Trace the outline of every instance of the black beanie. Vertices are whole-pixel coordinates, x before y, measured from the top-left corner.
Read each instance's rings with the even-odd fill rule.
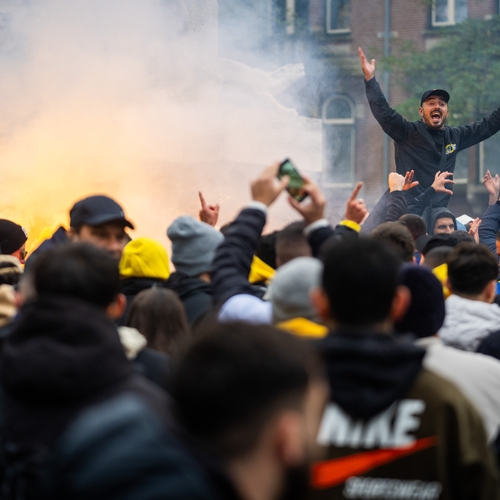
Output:
[[[19,225],[11,221],[4,219],[0,219],[0,254],[9,255],[18,250],[27,240],[27,235],[24,229]]]
[[[399,276],[399,284],[407,286],[410,291],[412,296],[410,306],[404,317],[394,324],[396,332],[400,334],[407,333],[412,333],[421,338],[435,335],[444,323],[445,313],[445,308],[443,290],[441,283],[434,275],[431,271],[423,267],[409,264],[402,267]]]

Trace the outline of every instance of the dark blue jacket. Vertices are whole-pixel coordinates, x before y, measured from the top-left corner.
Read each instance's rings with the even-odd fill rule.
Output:
[[[496,203],[487,207],[481,219],[482,221],[479,227],[479,233],[480,243],[485,245],[497,256],[496,247],[496,235],[500,228],[500,201],[497,201]]]

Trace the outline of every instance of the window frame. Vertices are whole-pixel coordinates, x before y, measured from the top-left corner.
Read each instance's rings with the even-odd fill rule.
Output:
[[[431,23],[432,27],[454,26],[457,24],[456,15],[456,0],[447,0],[448,12],[448,21],[442,22],[436,21],[436,0],[432,0],[431,15]]]
[[[326,33],[329,34],[346,34],[351,33],[351,29],[349,26],[348,28],[332,29],[330,25],[331,19],[331,12],[332,8],[331,6],[332,2],[337,0],[326,0]],[[352,0],[348,0],[349,2]]]
[[[326,161],[327,157],[327,146],[325,140],[323,143],[323,163],[322,167],[323,186],[329,186],[350,188],[354,185],[355,177],[355,145],[356,133],[355,129],[356,119],[356,107],[353,101],[345,95],[339,94],[334,94],[325,100],[322,106],[322,126],[335,126],[350,127],[351,142],[350,167],[350,182],[333,182],[326,179],[327,169],[327,165]],[[328,108],[333,101],[339,99],[348,102],[351,112],[351,118],[326,118],[326,113]]]

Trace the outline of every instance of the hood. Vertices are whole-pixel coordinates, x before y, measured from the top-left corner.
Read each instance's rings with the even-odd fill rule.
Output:
[[[169,279],[164,282],[163,286],[175,292],[179,297],[182,300],[191,294],[197,292],[204,293],[212,295],[211,284],[197,278],[189,276],[181,272],[173,272]]]
[[[438,335],[445,344],[460,349],[470,351],[476,351],[482,339],[491,333],[500,330],[500,306],[495,303],[491,304],[464,298],[452,294],[445,302],[446,315],[443,327],[439,330]]]
[[[434,207],[436,208],[431,208],[428,214],[426,219],[428,231],[431,236],[433,233],[433,229],[438,218],[447,217],[453,218],[454,225],[454,229],[457,230],[457,226],[456,217],[445,207]]]
[[[131,277],[133,278],[122,279],[120,282],[120,293],[124,294],[128,297],[132,297],[136,295],[140,292],[147,289],[152,288],[156,286],[161,286],[164,280],[153,278],[143,278]]]
[[[424,350],[408,342],[398,341],[388,335],[374,333],[366,330],[354,333],[339,330],[330,334],[324,339],[316,343],[326,363],[331,392],[331,399],[353,418],[367,419],[378,414],[408,392],[422,368],[422,361],[425,354]]]
[[[0,368],[0,378],[3,388],[16,400],[30,403],[59,404],[63,401],[68,403],[94,391],[104,389],[111,384],[130,375],[133,368],[126,358],[115,326],[99,309],[79,301],[64,297],[54,296],[40,299],[26,305],[22,308],[4,345],[2,361]]]

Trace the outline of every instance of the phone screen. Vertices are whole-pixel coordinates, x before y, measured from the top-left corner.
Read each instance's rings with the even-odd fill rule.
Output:
[[[295,198],[299,202],[305,199],[308,194],[303,192],[302,188],[305,182],[293,164],[288,158],[281,163],[278,175],[279,180],[286,175],[290,178],[287,190],[291,196]]]

